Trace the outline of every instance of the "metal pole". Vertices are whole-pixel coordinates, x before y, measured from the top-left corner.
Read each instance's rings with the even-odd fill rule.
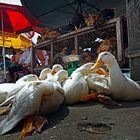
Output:
[[[2,53],[3,57],[4,71],[4,81],[6,82],[7,81],[6,78],[6,71],[5,58],[5,53],[4,40],[4,30],[3,17],[3,10],[1,10],[1,18],[2,32]]]
[[[31,72],[32,73],[33,73],[34,65],[34,59],[35,61],[34,52],[34,45],[32,45],[30,49],[31,49],[31,53],[30,51],[31,55],[31,70],[30,68]]]

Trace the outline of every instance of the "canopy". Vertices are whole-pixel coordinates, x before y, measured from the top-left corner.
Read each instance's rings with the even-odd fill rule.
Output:
[[[4,36],[4,47],[8,48],[12,48],[11,47],[15,49],[25,49],[31,46],[32,44],[30,40],[31,39],[29,39],[25,36],[21,34],[7,33],[5,31]],[[0,45],[2,48],[3,43],[2,45],[2,35],[0,31]]]
[[[22,6],[12,5],[8,4],[0,3],[0,30],[2,34],[2,44],[3,50],[2,50],[4,65],[4,77],[6,82],[6,72],[5,57],[5,53],[4,34],[5,30],[7,32],[19,33],[26,32],[31,30],[38,24],[38,20],[35,18],[33,16],[26,8]]]
[[[2,13],[3,19],[4,31],[9,32],[21,33],[24,32],[31,31],[39,22],[25,7],[16,5],[12,5],[8,4],[0,3],[0,10]],[[2,31],[2,24],[0,21],[0,31]]]
[[[40,0],[42,1],[36,0],[20,0],[23,6],[24,6],[30,10],[36,18],[40,20],[40,26],[43,25],[43,26],[56,28],[60,26],[69,24],[70,23],[73,16],[76,12],[93,12],[97,14],[101,12],[103,10],[107,8],[115,8],[115,16],[119,16],[125,13],[125,0]]]

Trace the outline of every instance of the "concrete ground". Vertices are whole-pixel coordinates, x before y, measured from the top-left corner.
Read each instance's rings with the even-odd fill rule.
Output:
[[[29,136],[23,139],[28,140],[140,140],[140,101],[138,102],[121,102],[122,106],[118,107],[100,105],[98,102],[92,101],[85,103],[80,103],[75,105],[69,106],[62,105],[58,111],[48,116],[47,115],[48,121],[48,125],[46,126],[41,134],[37,134],[32,136]],[[87,131],[80,131],[77,126],[78,123],[83,123],[81,122],[99,123],[103,123],[109,126],[110,126],[111,129],[107,131],[103,134],[99,134],[91,133]],[[10,133],[3,136],[0,136],[0,140],[19,140],[19,131],[21,131],[21,124],[20,124],[11,132]],[[1,121],[4,117],[4,116],[0,118]]]

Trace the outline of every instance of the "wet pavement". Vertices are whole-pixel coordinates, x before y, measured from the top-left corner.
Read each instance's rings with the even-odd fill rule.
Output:
[[[41,134],[37,134],[32,136],[29,136],[23,139],[28,140],[140,140],[140,101],[134,102],[121,102],[122,106],[115,107],[113,106],[105,106],[94,101],[92,101],[85,103],[81,103],[74,105],[68,106],[62,105],[58,111],[52,114],[47,116],[48,121],[48,125],[44,127],[43,131]],[[19,131],[21,131],[21,128],[22,124],[20,124],[16,126],[16,127],[13,131],[3,136],[0,136],[0,140],[19,140]],[[3,115],[0,119],[1,121],[4,117]],[[78,125],[81,124],[83,125]]]

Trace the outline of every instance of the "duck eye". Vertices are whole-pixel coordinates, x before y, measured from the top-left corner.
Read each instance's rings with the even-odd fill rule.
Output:
[[[108,53],[103,54],[106,56],[107,54]]]

